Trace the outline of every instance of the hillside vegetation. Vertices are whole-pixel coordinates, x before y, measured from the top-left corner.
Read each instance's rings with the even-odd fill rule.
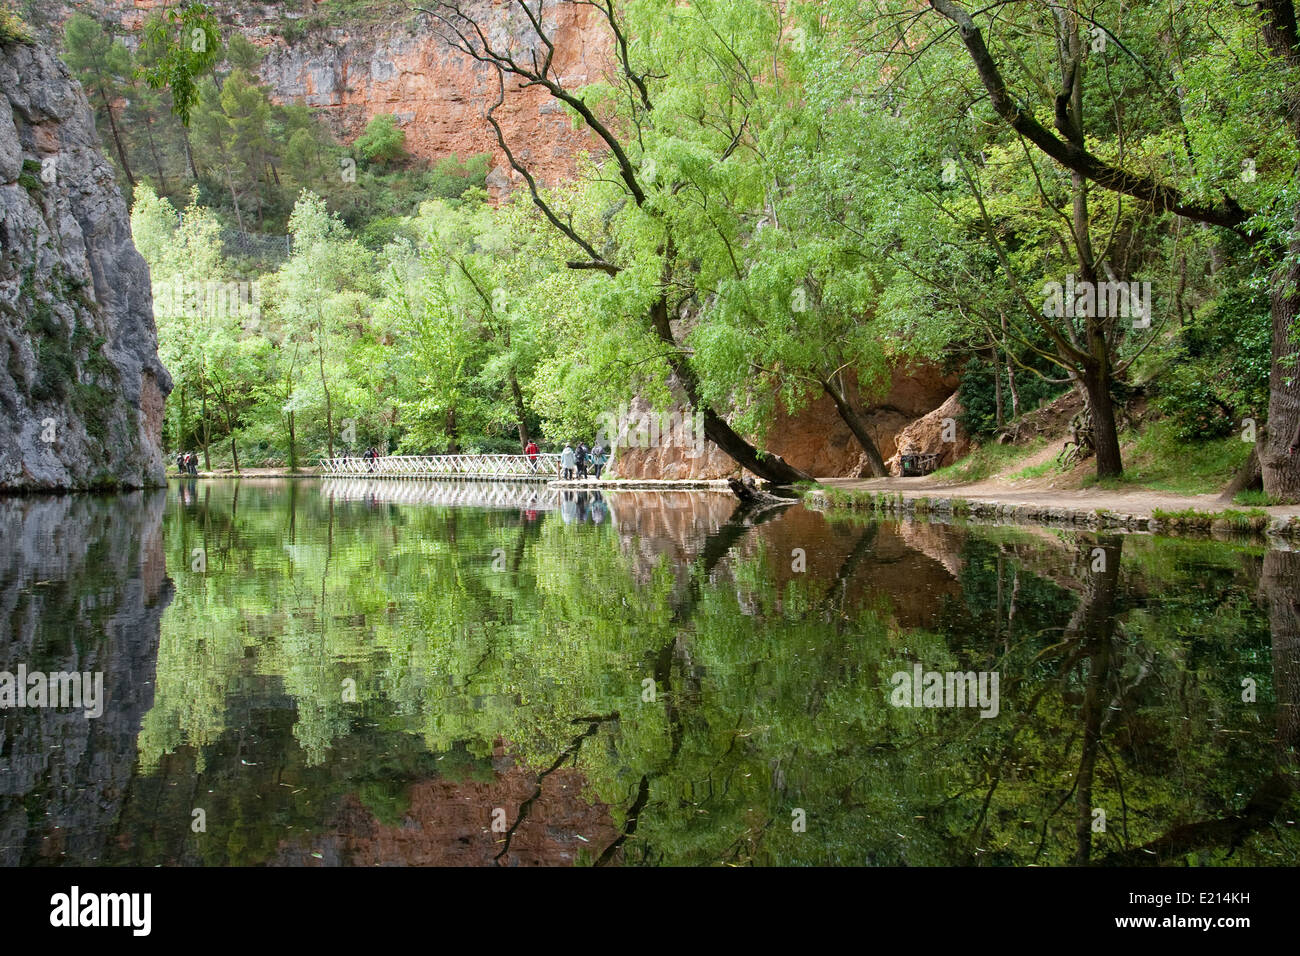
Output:
[[[380,114],[353,144],[340,144],[307,106],[273,104],[258,79],[258,49],[190,3],[134,49],[83,14],[66,23],[66,55],[98,107],[106,143],[135,194],[135,238],[154,270],[160,338],[178,386],[168,401],[168,441],[226,459],[297,464],[342,451],[516,450],[525,439],[589,438],[633,397],[698,409],[707,438],[756,475],[785,483],[809,476],[762,450],[775,415],[829,397],[875,471],[884,467],[866,422],[900,362],[922,360],[961,371],[962,424],[981,450],[953,474],[1004,472],[995,461],[1038,407],[1075,395],[1079,414],[1036,440],[1077,439],[1097,481],[1203,488],[1241,476],[1276,501],[1300,496],[1300,387],[1294,371],[1299,62],[1289,4],[1199,0],[1177,8],[1011,3],[980,14],[958,3],[885,0],[782,6],[742,0],[681,5],[659,2],[584,8],[612,43],[606,74],[573,87],[548,59],[514,55],[557,43],[549,20],[531,22],[518,11],[437,4],[413,28],[434,31],[504,85],[540,88],[601,146],[575,180],[548,189],[531,174],[529,142],[500,141],[516,185],[499,205],[483,189],[487,157],[451,157],[429,166],[405,156],[401,126]],[[179,60],[196,93],[188,125],[177,116],[177,84],[158,80],[186,18],[210,25],[221,47],[205,60]],[[291,237],[279,247],[232,242],[230,232]],[[227,289],[238,307],[214,308],[206,290]],[[490,125],[501,105],[484,98]]]

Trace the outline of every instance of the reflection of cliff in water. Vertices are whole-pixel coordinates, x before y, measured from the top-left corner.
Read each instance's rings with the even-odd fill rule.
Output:
[[[821,513],[799,507],[754,515],[746,512],[731,493],[623,491],[608,495],[610,514],[624,552],[634,556],[634,576],[644,584],[658,563],[665,560],[683,585],[699,555],[711,544],[721,545],[741,560],[768,555],[767,580],[779,595],[790,581],[825,581],[841,601],[855,607],[870,594],[887,595],[901,627],[932,626],[943,596],[958,597],[957,574],[965,536],[959,529],[927,524],[870,524],[830,521]],[[711,564],[712,575],[729,576],[727,561]],[[739,593],[741,612],[754,607],[752,596]]]
[[[332,743],[330,760],[313,766],[293,740],[294,709],[269,702],[248,714],[247,723],[202,749],[185,745],[162,757],[156,772],[137,778],[123,804],[116,840],[103,860],[111,865],[444,866],[494,866],[572,865],[616,838],[609,807],[593,797],[581,771],[570,766],[539,770],[522,766],[499,740],[489,754],[475,754],[459,744],[436,754],[411,734],[361,724]],[[203,808],[206,829],[198,834],[191,829],[194,808]]]
[[[137,736],[143,714],[152,706],[161,616],[173,597],[173,584],[166,574],[161,531],[166,492],[152,491],[111,497],[74,496],[0,499],[0,658],[0,670],[15,673],[21,664],[30,671],[103,672],[103,715],[92,719],[82,709],[17,708],[0,712],[0,865],[62,862],[91,863],[101,859],[135,769]]]

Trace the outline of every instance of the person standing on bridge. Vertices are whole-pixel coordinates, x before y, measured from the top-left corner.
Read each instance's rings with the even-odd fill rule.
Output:
[[[600,480],[603,469],[607,461],[607,452],[598,440],[591,453],[592,472],[595,479]]]
[[[584,442],[580,441],[575,451],[575,462],[577,470],[577,478],[582,479],[587,479],[587,469],[589,453],[589,449]]]
[[[560,466],[561,464],[561,475],[564,480],[570,480],[574,477],[575,465],[575,453],[570,443],[566,441],[565,445],[561,453]]]
[[[534,441],[530,438],[525,449],[525,453],[529,461],[531,470],[536,472],[539,451],[538,447]]]

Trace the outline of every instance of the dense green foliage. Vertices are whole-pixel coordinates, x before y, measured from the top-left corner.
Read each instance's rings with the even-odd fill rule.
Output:
[[[978,356],[968,359],[962,369],[959,396],[962,408],[961,423],[970,435],[979,439],[990,437],[1020,413],[1034,410],[1041,402],[1049,401],[1066,390],[1067,386],[1044,376],[1052,372],[1047,362],[1040,357],[1030,354],[1019,356],[1020,361],[1030,364],[1036,373],[1024,374],[1017,369],[1015,361],[1007,362],[995,353],[993,357]]]
[[[1264,420],[1268,402],[1268,369],[1271,329],[1267,302],[1251,290],[1236,288],[1227,290],[1221,299],[1197,315],[1179,333],[1164,359],[1168,362],[1158,380],[1158,407],[1175,424],[1178,439],[1194,443],[1231,434],[1240,428],[1243,419]]]
[[[173,205],[210,210],[224,229],[292,234],[304,202],[338,220],[320,240],[357,267],[323,280],[302,256],[259,258],[224,241],[212,274],[150,260],[162,280],[261,279],[261,315],[229,408],[201,374],[172,397],[168,437],[175,446],[228,444],[252,460],[302,461],[337,448],[506,448],[537,432],[554,441],[594,435],[600,418],[638,395],[666,408],[669,370],[694,378],[694,394],[760,446],[775,414],[830,395],[849,424],[883,400],[894,367],[921,359],[962,372],[963,424],[982,439],[1070,387],[1084,393],[1095,421],[1127,422],[1131,395],[1151,396],[1182,442],[1218,440],[1249,418],[1266,425],[1271,348],[1268,300],[1292,220],[1298,147],[1286,128],[1289,70],[1260,45],[1258,12],[1220,0],[1132,11],[1108,0],[1086,11],[1013,3],[985,25],[992,55],[1029,116],[1097,157],[1176,187],[1187,205],[1226,195],[1255,214],[1243,230],[1212,228],[1070,173],[999,118],[943,15],[900,0],[775,7],[759,0],[681,5],[658,0],[610,8],[628,47],[611,74],[573,90],[552,72],[540,81],[601,144],[576,181],[487,202],[487,157],[447,157],[425,168],[405,154],[403,131],[391,115],[376,115],[349,149],[340,145],[308,107],[272,104],[256,76],[260,51],[235,33],[214,69],[202,76],[189,128],[176,123],[163,92],[146,98],[127,48],[82,16],[68,21],[69,55],[97,100],[113,152]],[[347,314],[301,318],[326,283]],[[1076,282],[1097,285],[1097,298],[1063,301]],[[114,115],[124,94],[142,121],[123,123]],[[1052,92],[1068,81],[1073,96],[1058,116]],[[164,339],[191,338],[159,314]],[[508,143],[522,167],[529,143]]]
[[[355,141],[355,146],[362,156],[368,161],[382,164],[396,160],[404,154],[405,133],[396,125],[396,118],[391,114],[380,114],[373,118],[367,125],[361,136]]]

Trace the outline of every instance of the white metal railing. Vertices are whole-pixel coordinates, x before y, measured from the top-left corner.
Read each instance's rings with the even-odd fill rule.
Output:
[[[425,456],[382,456],[373,459],[340,456],[320,459],[321,474],[328,477],[407,478],[548,481],[559,477],[559,454],[539,453],[534,460],[525,455],[488,454]]]

